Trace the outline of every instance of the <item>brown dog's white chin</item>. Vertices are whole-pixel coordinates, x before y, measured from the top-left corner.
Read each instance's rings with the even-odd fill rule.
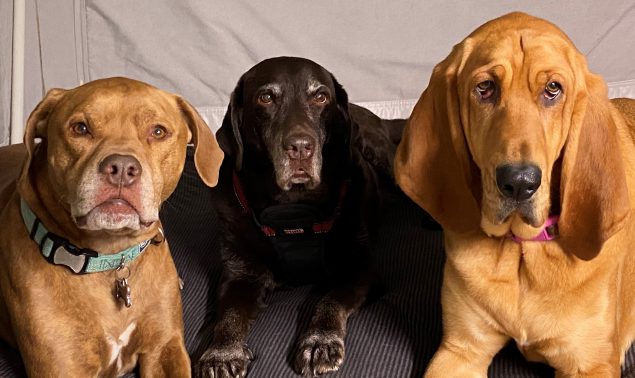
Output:
[[[136,209],[127,202],[123,200],[108,200],[97,206],[84,216],[74,216],[75,222],[80,229],[95,231],[110,231],[141,230],[149,227],[157,220],[142,220]]]

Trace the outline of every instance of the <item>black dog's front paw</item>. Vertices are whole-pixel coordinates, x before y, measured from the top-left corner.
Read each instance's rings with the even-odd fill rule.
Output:
[[[294,368],[297,373],[306,376],[315,376],[330,372],[337,371],[343,362],[344,356],[344,342],[343,338],[333,333],[315,332],[310,332],[301,338],[297,348],[294,363]]]
[[[202,378],[241,378],[246,376],[247,366],[250,360],[253,360],[253,354],[246,345],[237,345],[235,346],[220,349],[212,347],[205,352],[199,360],[198,367],[198,376]]]

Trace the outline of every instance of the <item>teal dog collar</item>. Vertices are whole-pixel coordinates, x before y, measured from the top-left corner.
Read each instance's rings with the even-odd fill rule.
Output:
[[[141,254],[153,240],[147,240],[141,243],[114,254],[101,254],[91,249],[77,247],[61,236],[52,233],[47,230],[42,223],[32,211],[23,199],[21,199],[21,213],[23,220],[32,240],[37,243],[42,254],[47,261],[52,264],[65,266],[75,273],[80,274],[100,272],[117,269],[124,263],[129,263]]]

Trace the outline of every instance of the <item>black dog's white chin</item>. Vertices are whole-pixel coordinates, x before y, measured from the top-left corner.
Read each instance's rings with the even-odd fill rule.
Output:
[[[315,189],[321,182],[320,174],[322,166],[321,154],[318,151],[314,156],[308,159],[296,160],[285,157],[280,162],[275,169],[277,185],[284,191],[289,191],[295,186],[302,186],[308,190]]]
[[[288,180],[281,185],[280,183],[278,184],[281,189],[285,191],[288,191],[295,187],[303,187],[308,190],[311,190],[317,187],[320,182],[318,177],[317,180],[305,173],[301,175],[294,175]]]

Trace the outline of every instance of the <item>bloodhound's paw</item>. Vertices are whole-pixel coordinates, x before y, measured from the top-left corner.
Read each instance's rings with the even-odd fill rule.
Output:
[[[343,338],[335,333],[327,333],[319,331],[315,331],[307,333],[303,336],[298,344],[294,360],[294,370],[299,374],[310,377],[338,370],[343,362],[345,351]]]
[[[199,360],[197,377],[205,378],[242,378],[246,376],[248,363],[254,358],[252,353],[246,345],[237,345],[219,349],[212,347],[205,352]]]

